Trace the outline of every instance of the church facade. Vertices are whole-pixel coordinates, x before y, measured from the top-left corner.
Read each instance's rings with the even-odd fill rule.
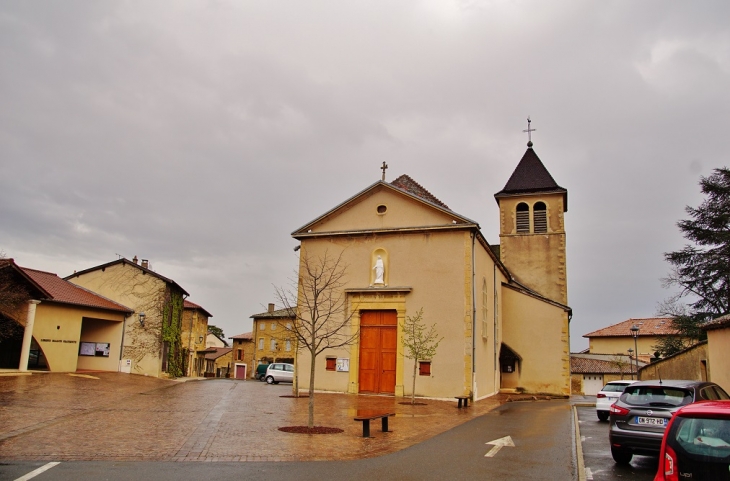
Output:
[[[528,148],[503,190],[494,195],[500,211],[500,246],[491,246],[483,236],[478,223],[455,212],[406,174],[392,182],[378,181],[292,233],[300,243],[300,275],[304,276],[301,261],[340,254],[347,267],[346,285],[343,290],[352,319],[348,327],[355,338],[354,344],[324,352],[316,362],[315,389],[326,391],[410,396],[413,362],[417,362],[416,396],[444,399],[466,394],[477,400],[502,391],[569,395],[570,389],[569,328],[571,313],[567,300],[564,214],[567,210],[567,191],[556,183],[528,143]],[[414,316],[421,308],[426,325],[434,324],[442,340],[433,359],[410,360],[404,354],[402,325],[407,316]],[[309,385],[309,359],[304,351],[297,358],[298,386]]]

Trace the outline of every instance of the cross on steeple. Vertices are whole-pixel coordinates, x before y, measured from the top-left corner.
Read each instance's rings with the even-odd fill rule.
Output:
[[[385,172],[388,167],[387,163],[384,160],[380,169],[382,170],[382,181],[385,181]]]
[[[531,120],[529,116],[528,116],[527,120],[528,124],[528,129],[522,131],[528,133],[528,141],[527,146],[531,148],[533,144],[531,140],[531,132],[535,131],[537,129],[531,129],[530,124],[531,124]]]

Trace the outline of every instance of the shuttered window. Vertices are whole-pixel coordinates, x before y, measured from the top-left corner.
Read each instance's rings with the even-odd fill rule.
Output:
[[[542,202],[538,202],[534,204],[533,212],[534,222],[534,233],[547,233],[547,215],[546,204]]]
[[[516,233],[530,233],[529,210],[529,206],[525,203],[518,203],[516,210]]]

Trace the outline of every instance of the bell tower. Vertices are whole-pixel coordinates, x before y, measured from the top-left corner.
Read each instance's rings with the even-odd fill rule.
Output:
[[[564,214],[567,210],[567,190],[557,184],[533,149],[533,144],[531,140],[527,143],[527,150],[502,190],[494,195],[500,210],[500,258],[518,282],[551,300],[567,306],[566,241]],[[528,123],[528,134],[532,133]]]

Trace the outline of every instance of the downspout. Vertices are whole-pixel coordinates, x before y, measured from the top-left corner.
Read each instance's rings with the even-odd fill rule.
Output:
[[[473,230],[471,234],[472,240],[471,264],[472,274],[472,357],[472,399],[474,402],[477,398],[476,369],[476,318],[475,281],[476,277],[475,268],[475,250],[476,234]]]
[[[494,392],[498,392],[501,385],[499,381],[501,367],[498,361],[498,345],[497,334],[498,332],[497,327],[498,319],[497,310],[498,306],[497,289],[497,278],[496,273],[497,267],[496,262],[493,267],[493,300],[494,304],[493,309],[493,318],[494,360],[495,373],[494,378]]]
[[[127,318],[132,316],[135,314],[133,313],[132,313],[127,316],[127,315],[124,316],[122,333],[119,358],[118,372],[121,372],[122,365],[121,363],[123,359],[124,339],[125,338],[126,324]]]
[[[194,317],[197,316],[197,308],[191,314],[190,331],[189,335],[188,350],[188,357],[190,360],[187,371],[188,371],[188,376],[191,376],[193,372],[192,362],[196,357],[191,355],[191,346],[193,335],[193,331]],[[183,314],[184,312],[184,307],[183,308]],[[184,305],[184,300],[182,304]]]

